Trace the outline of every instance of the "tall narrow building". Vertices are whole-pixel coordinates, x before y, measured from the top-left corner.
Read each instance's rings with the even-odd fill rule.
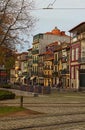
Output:
[[[71,40],[71,52],[70,50],[71,57],[70,66],[71,78],[70,76],[71,80],[71,86],[72,88],[77,90],[81,89],[85,89],[85,22],[83,22],[73,28],[68,32],[70,32]]]

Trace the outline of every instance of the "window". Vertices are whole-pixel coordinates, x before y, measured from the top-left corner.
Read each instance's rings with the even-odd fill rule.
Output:
[[[55,62],[57,59],[57,54],[55,54]]]
[[[72,49],[72,61],[74,61],[74,49]]]
[[[71,78],[74,79],[74,67],[71,67]]]
[[[57,72],[57,66],[55,66],[55,72]]]
[[[76,48],[76,53],[75,57],[76,55],[76,60],[78,60],[79,56],[79,48]]]

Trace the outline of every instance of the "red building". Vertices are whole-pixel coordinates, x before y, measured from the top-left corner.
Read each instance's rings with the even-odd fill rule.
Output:
[[[71,84],[70,84],[72,88],[73,88],[77,90],[83,88],[85,88],[85,22],[83,22],[73,28],[69,31],[70,33],[71,38],[71,42],[70,55],[71,53],[70,62],[70,74]]]

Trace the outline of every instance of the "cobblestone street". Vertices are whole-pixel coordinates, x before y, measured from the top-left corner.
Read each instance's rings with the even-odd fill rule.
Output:
[[[79,95],[68,95],[70,96],[63,94],[63,95],[61,94],[56,96],[46,95],[39,95],[38,97],[34,97],[33,94],[29,94],[28,96],[24,97],[24,102],[23,106],[28,109],[32,109],[30,110],[41,112],[41,114],[35,115],[30,115],[16,116],[12,116],[0,117],[0,130],[85,130],[85,109],[84,94],[77,96]],[[0,101],[0,105],[15,106],[19,106],[20,100],[18,97],[17,99],[13,100]],[[63,98],[61,97],[62,95],[63,97]],[[74,97],[74,101],[73,99]]]

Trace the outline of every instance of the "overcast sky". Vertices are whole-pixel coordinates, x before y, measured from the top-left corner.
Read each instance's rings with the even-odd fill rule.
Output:
[[[32,12],[39,20],[36,25],[34,34],[39,33],[50,31],[56,26],[62,30],[66,31],[67,32],[73,27],[81,22],[85,21],[85,9],[58,9],[56,8],[85,8],[85,0],[34,0],[36,5],[36,9],[43,8],[47,7],[50,3],[52,4],[54,2],[53,6],[50,5],[50,7],[52,7],[55,9],[47,10],[39,9],[41,10],[35,10]]]
[[[56,25],[60,30],[65,31],[66,31],[67,34],[69,34],[68,31],[72,28],[80,23],[85,21],[85,9],[56,9],[59,8],[85,8],[85,0],[34,0],[35,2],[35,8],[38,10],[33,10],[31,11],[32,15],[38,18],[39,20],[36,25],[35,28],[32,33],[31,40],[30,40],[32,43],[32,39],[33,37],[32,36],[37,34],[40,33],[44,33],[52,30]],[[46,8],[50,3],[50,6],[48,6],[53,8],[55,9],[51,9],[49,10],[50,9],[45,10],[47,9],[43,9],[41,8]],[[51,4],[54,2],[54,3],[52,6]]]

